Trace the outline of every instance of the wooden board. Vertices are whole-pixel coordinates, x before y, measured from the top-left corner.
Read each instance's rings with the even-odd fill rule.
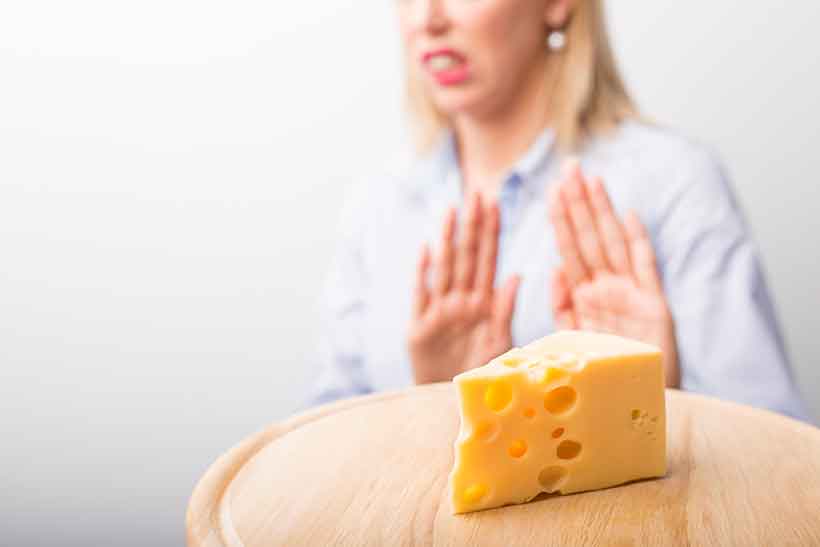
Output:
[[[677,391],[667,391],[669,471],[665,478],[638,482],[601,491],[564,496],[542,496],[531,503],[457,516],[450,515],[447,486],[458,422],[455,393],[448,383],[348,400],[322,407],[252,436],[214,463],[195,489],[189,505],[187,520],[188,544],[193,547],[300,545],[490,545],[820,545],[820,430],[773,413]]]

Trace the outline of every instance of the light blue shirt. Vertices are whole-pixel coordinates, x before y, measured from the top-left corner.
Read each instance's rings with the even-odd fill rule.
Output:
[[[796,389],[756,248],[719,161],[708,149],[660,128],[628,122],[612,134],[591,139],[578,155],[585,174],[601,176],[618,213],[636,210],[651,234],[665,291],[675,321],[683,389],[769,409],[806,420],[807,412]],[[462,186],[452,135],[431,155],[422,159],[404,176],[385,178],[359,188],[344,207],[338,245],[323,300],[326,313],[321,355],[322,369],[312,401],[317,402],[412,385],[412,372],[406,343],[416,262],[423,242],[436,242],[447,206],[463,204]],[[501,228],[496,284],[517,272],[522,278],[513,319],[513,345],[520,346],[555,331],[550,303],[550,274],[561,262],[547,212],[546,189],[559,176],[562,159],[554,146],[554,133],[548,129],[505,177],[500,194]]]

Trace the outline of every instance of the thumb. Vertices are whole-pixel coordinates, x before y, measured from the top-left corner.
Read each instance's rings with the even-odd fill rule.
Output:
[[[516,274],[507,279],[502,288],[497,292],[493,306],[493,312],[495,332],[501,336],[511,338],[512,317],[514,312],[517,295],[521,280],[520,275]]]
[[[576,329],[577,325],[571,291],[569,285],[563,265],[554,271],[552,276],[551,291],[551,302],[554,322],[557,329]]]

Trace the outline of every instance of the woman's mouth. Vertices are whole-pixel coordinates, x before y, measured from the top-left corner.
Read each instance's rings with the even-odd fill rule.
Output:
[[[449,49],[441,49],[425,53],[422,58],[422,63],[426,69],[439,84],[445,86],[458,85],[468,80],[470,76],[469,67],[465,57],[453,50]]]

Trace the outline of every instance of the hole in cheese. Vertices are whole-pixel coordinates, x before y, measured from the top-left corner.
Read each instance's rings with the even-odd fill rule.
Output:
[[[473,484],[465,489],[462,496],[465,502],[471,504],[477,503],[479,501],[486,495],[487,491],[487,487],[481,483]]]
[[[557,439],[558,438],[562,436],[565,431],[564,427],[560,427],[555,429],[552,433],[552,437]]]
[[[641,415],[641,411],[638,409],[633,409],[631,413],[631,419],[633,420],[637,420],[639,419]]]
[[[516,367],[520,365],[524,360],[520,358],[516,357],[506,357],[501,360],[502,364],[508,367]]]
[[[565,369],[556,367],[550,367],[546,369],[546,370],[541,380],[542,383],[549,383],[567,376],[568,373]]]
[[[499,429],[495,423],[488,421],[483,421],[476,425],[473,434],[476,439],[483,441],[489,441],[493,439],[496,435],[498,433]]]
[[[538,476],[538,481],[541,487],[544,491],[549,493],[556,492],[563,484],[567,476],[567,470],[560,466],[550,466],[543,469]]]
[[[546,410],[552,414],[561,414],[570,410],[575,404],[577,400],[577,393],[575,389],[569,386],[562,386],[550,391],[546,396],[544,404]]]
[[[533,418],[535,415],[535,411],[532,407],[528,407],[524,409],[523,414],[526,418]]]
[[[519,458],[523,456],[527,451],[527,443],[523,440],[516,440],[509,446],[508,451],[509,455],[514,458]]]
[[[485,403],[488,408],[498,413],[508,406],[512,399],[512,389],[505,381],[497,380],[488,386],[485,392]]]
[[[570,440],[566,440],[561,442],[557,448],[557,454],[558,458],[567,460],[576,458],[580,453],[582,448],[581,444],[575,441]]]

